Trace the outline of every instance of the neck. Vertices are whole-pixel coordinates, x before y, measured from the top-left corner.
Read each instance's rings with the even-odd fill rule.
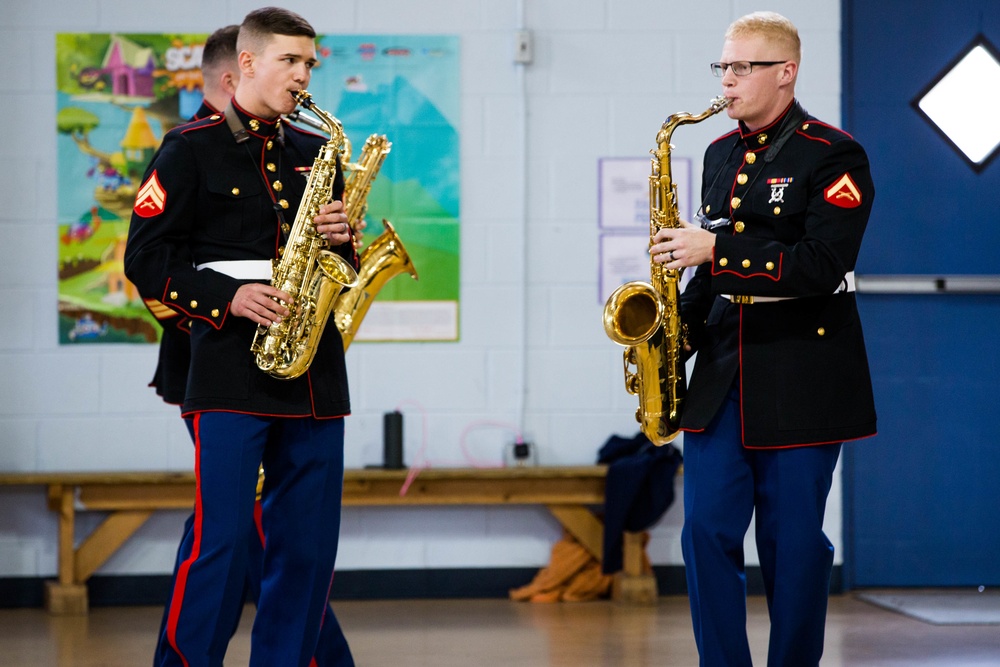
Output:
[[[238,89],[234,97],[234,101],[242,110],[251,115],[267,121],[274,121],[280,114],[276,113],[266,105],[262,103],[250,96],[244,95],[242,97]]]

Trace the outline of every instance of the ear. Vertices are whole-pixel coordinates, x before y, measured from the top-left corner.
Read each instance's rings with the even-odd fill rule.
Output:
[[[232,71],[226,70],[220,75],[220,83],[222,90],[231,96],[235,94],[236,86],[237,88],[238,78]]]
[[[238,59],[239,68],[242,76],[253,76],[254,54],[245,50],[240,52]]]
[[[788,85],[794,83],[797,76],[798,63],[790,60],[783,65],[779,83],[782,85]]]

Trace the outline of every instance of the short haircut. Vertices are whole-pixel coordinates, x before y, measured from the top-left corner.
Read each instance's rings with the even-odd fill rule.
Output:
[[[755,36],[760,36],[777,43],[786,51],[797,64],[801,59],[801,44],[797,29],[791,21],[783,16],[774,12],[766,12],[762,11],[749,14],[738,19],[730,25],[725,35],[725,39],[734,39]]]
[[[265,7],[253,11],[246,15],[240,27],[237,47],[238,51],[260,52],[267,45],[273,35],[302,36],[315,39],[316,33],[312,26],[303,17],[296,13],[286,9],[275,7]]]
[[[203,48],[201,66],[202,70],[212,70],[220,66],[229,65],[236,68],[238,51],[236,47],[240,26],[235,24],[218,29],[207,38]]]

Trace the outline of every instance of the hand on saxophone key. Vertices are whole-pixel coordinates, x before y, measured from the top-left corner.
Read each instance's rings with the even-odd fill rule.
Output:
[[[245,317],[260,325],[269,326],[273,323],[279,322],[290,313],[289,309],[279,302],[292,303],[292,296],[268,284],[256,283],[247,283],[240,286],[232,300],[231,312],[234,316]]]
[[[320,206],[318,214],[312,219],[318,233],[324,236],[332,247],[351,241],[353,236],[348,221],[342,201],[335,201]]]
[[[715,234],[681,219],[679,228],[661,228],[653,237],[649,252],[653,260],[671,270],[695,266],[712,260],[715,243]]]

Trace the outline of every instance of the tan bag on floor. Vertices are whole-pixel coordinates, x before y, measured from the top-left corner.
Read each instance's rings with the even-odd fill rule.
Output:
[[[611,587],[612,577],[601,573],[599,561],[568,533],[564,533],[563,538],[553,546],[549,565],[541,569],[530,583],[525,586],[511,590],[509,594],[513,601],[547,602],[592,600],[608,596]]]

